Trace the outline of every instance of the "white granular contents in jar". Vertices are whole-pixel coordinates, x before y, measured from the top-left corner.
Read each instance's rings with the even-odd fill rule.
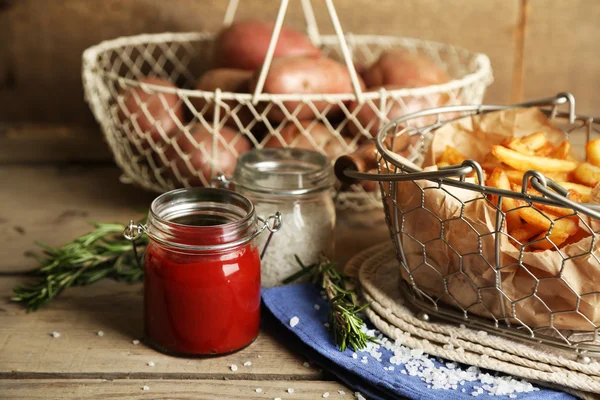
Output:
[[[326,205],[320,202],[315,204],[294,202],[271,204],[257,201],[255,205],[257,215],[265,218],[279,211],[282,216],[282,225],[280,230],[273,234],[271,241],[264,257],[261,261],[261,286],[270,287],[282,285],[282,281],[297,272],[301,269],[294,256],[297,255],[304,265],[309,265],[318,261],[322,253],[332,257],[333,231],[335,224],[335,209],[333,205]],[[269,235],[268,231],[260,235],[258,239],[258,247],[262,250]]]

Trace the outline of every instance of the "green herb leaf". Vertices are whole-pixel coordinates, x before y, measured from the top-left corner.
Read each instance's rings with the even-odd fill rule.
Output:
[[[319,263],[305,266],[299,258],[295,256],[301,270],[282,281],[285,285],[306,276],[310,276],[311,280],[325,291],[329,300],[330,309],[329,314],[329,322],[336,344],[340,351],[345,351],[350,345],[355,351],[366,347],[368,341],[377,341],[361,330],[365,322],[357,315],[369,305],[367,304],[361,305],[357,304],[357,298],[355,290],[346,289],[346,284],[352,280],[342,272],[337,271],[335,264],[323,257]]]
[[[133,283],[143,280],[143,270],[135,254],[141,254],[149,242],[144,235],[135,241],[135,250],[132,243],[122,236],[126,225],[116,224],[92,223],[95,229],[90,232],[79,237],[60,248],[55,248],[42,243],[35,243],[44,250],[39,254],[33,255],[42,265],[31,274],[36,277],[36,282],[30,284],[18,286],[13,289],[14,295],[10,300],[23,303],[29,311],[34,311],[45,305],[70,286],[79,286],[88,285],[103,279],[108,278]]]

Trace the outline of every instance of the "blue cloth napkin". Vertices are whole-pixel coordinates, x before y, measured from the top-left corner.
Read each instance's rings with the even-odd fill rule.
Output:
[[[428,399],[435,398],[439,400],[462,399],[474,399],[472,393],[485,384],[478,381],[466,382],[455,390],[435,390],[427,388],[428,384],[419,377],[401,373],[403,365],[395,365],[394,371],[382,369],[392,365],[389,361],[392,353],[382,347],[382,363],[366,353],[359,352],[356,359],[352,357],[353,349],[340,352],[336,347],[332,336],[324,325],[328,316],[328,304],[321,296],[317,287],[310,284],[299,284],[262,290],[263,305],[270,311],[264,315],[269,328],[278,330],[279,335],[298,351],[356,391],[361,392],[367,399]],[[573,395],[540,387],[539,391],[524,393],[517,393],[517,399],[530,400],[560,400],[575,399]],[[290,319],[295,316],[299,317],[299,323],[294,327],[290,327]],[[436,367],[443,366],[437,359],[431,357]],[[368,363],[361,362],[362,356],[368,356]],[[487,391],[478,397],[488,397]],[[493,397],[510,398],[507,396],[495,396]],[[464,388],[465,392],[460,391]]]

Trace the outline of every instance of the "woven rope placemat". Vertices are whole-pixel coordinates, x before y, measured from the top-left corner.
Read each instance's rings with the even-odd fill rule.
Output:
[[[546,347],[529,345],[472,329],[443,322],[425,322],[415,316],[414,311],[404,305],[400,284],[400,271],[392,246],[384,244],[366,250],[355,257],[346,265],[345,273],[359,278],[361,293],[370,305],[365,311],[367,316],[377,329],[392,339],[402,338],[403,344],[411,348],[419,348],[431,355],[466,364],[497,371],[521,377],[563,390],[585,399],[600,399],[600,362],[585,364],[578,362],[575,355]]]

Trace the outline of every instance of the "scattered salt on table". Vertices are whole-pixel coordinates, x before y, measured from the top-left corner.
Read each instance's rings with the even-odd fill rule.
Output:
[[[141,342],[140,341],[136,339],[137,340],[133,340],[132,343],[133,345],[137,345]]]
[[[323,324],[325,328],[329,328],[330,326],[330,324],[326,322]]]
[[[303,365],[305,368],[310,368],[310,364],[308,362],[304,362]]]
[[[100,331],[97,332],[97,335],[101,337],[104,336],[104,332],[100,330]]]
[[[299,322],[300,321],[298,317],[296,316],[295,316],[291,318],[289,323],[292,328],[296,326]]]
[[[358,357],[359,356],[355,353],[353,353],[352,356],[353,359],[357,359]]]
[[[230,367],[231,371],[235,372],[235,371],[239,370],[238,369],[237,365],[233,364]]]
[[[328,398],[329,396],[329,392],[324,392],[326,393],[323,393],[322,397],[324,398]]]
[[[53,331],[50,335],[54,338],[58,338],[62,335],[59,332],[55,331]]]
[[[314,307],[315,310],[320,310],[320,305],[319,304],[315,304]]]
[[[142,390],[146,391],[150,389],[149,386],[144,386],[143,385]]]
[[[261,393],[262,392],[262,388],[257,388],[255,389],[256,393]]]
[[[355,392],[354,394],[356,398],[356,399],[361,400],[366,400],[366,398],[359,392]]]
[[[252,362],[251,361],[247,361],[243,363],[244,364],[242,365],[247,367],[252,365]]]
[[[294,389],[293,388],[289,388],[288,387],[287,392],[291,394],[292,393],[294,393]]]
[[[149,361],[147,364],[148,366],[153,367],[155,366],[155,363],[153,361]]]
[[[338,393],[343,396],[344,394],[345,396],[345,391],[341,390],[338,390]]]

